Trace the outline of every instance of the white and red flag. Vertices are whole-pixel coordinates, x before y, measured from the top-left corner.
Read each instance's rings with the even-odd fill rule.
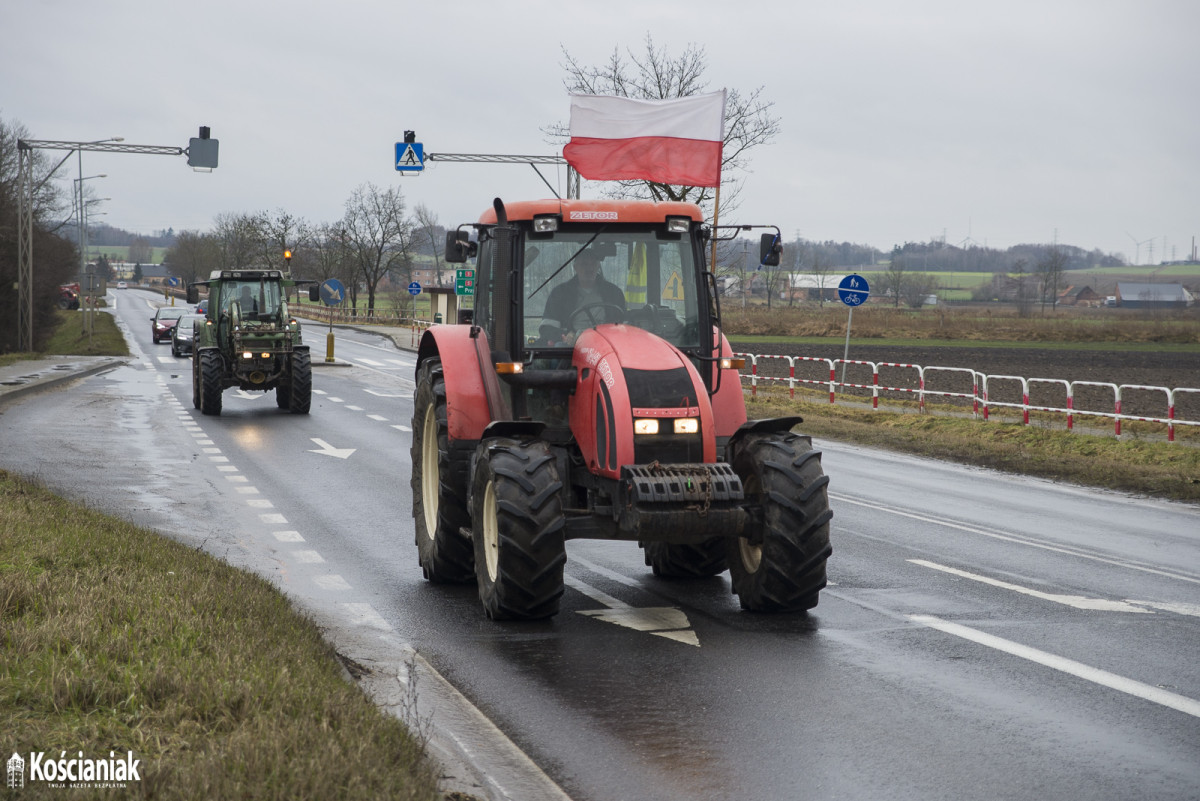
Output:
[[[571,95],[570,142],[562,149],[565,160],[585,178],[591,180],[647,180],[663,184],[716,187],[720,182],[726,92],[718,92],[666,100],[648,100],[606,95]]]

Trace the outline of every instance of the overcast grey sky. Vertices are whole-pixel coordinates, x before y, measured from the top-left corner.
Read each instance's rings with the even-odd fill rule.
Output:
[[[787,235],[890,246],[935,238],[994,246],[1054,241],[1134,256],[1136,239],[1144,263],[1153,237],[1154,259],[1188,256],[1200,226],[1200,6],[1196,0],[969,0],[714,2],[707,0],[442,2],[203,0],[0,0],[0,118],[26,125],[32,138],[85,141],[123,135],[125,143],[182,146],[205,124],[220,141],[220,167],[211,174],[194,174],[179,157],[87,153],[82,172],[109,176],[91,182],[112,225],[146,233],[165,228],[207,230],[218,213],[286,210],[313,223],[336,221],[355,186],[399,184],[411,206],[424,202],[448,226],[474,220],[493,198],[540,198],[549,192],[530,167],[433,163],[421,177],[401,178],[393,168],[394,144],[411,128],[428,153],[555,154],[541,128],[569,118],[562,47],[585,64],[601,64],[617,46],[640,52],[646,32],[673,55],[693,42],[707,51],[709,89],[763,87],[783,130],[774,144],[754,150],[734,221],[777,224]],[[550,167],[546,176],[565,193],[565,174]],[[597,196],[599,185],[584,182],[584,196]],[[64,179],[79,177],[74,160]]]

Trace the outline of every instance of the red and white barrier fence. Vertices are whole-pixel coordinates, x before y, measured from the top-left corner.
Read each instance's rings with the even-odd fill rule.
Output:
[[[971,401],[972,415],[988,420],[993,407],[1021,409],[1023,425],[1030,424],[1030,411],[1065,414],[1068,431],[1073,431],[1075,416],[1111,418],[1114,422],[1114,434],[1119,437],[1123,420],[1157,423],[1167,426],[1167,441],[1175,441],[1175,426],[1200,426],[1200,420],[1183,420],[1176,417],[1176,395],[1183,393],[1200,394],[1200,388],[1179,387],[1175,388],[1059,379],[986,374],[969,368],[950,367],[785,355],[737,353],[738,357],[745,358],[750,367],[749,374],[742,374],[743,387],[748,382],[751,395],[756,395],[759,385],[772,386],[786,385],[790,397],[794,397],[797,385],[827,386],[831,405],[836,403],[838,393],[850,389],[870,391],[872,408],[878,408],[880,392],[915,395],[919,410],[926,411],[926,396],[963,399]],[[1162,394],[1166,404],[1166,417],[1160,417],[1125,414],[1122,410],[1122,394],[1128,392]],[[1112,394],[1112,412],[1077,408],[1075,401],[1077,388],[1109,389]],[[933,377],[948,374],[970,374],[972,387],[970,392],[929,386]],[[1053,386],[1065,400],[1065,405],[1058,406],[1046,401],[1035,403],[1030,398],[1034,386]],[[998,401],[993,396],[992,387],[1009,386],[1013,381],[1019,386],[1022,401]],[[889,375],[912,371],[907,385],[893,386],[881,384],[880,368],[886,368]],[[870,383],[846,381],[845,372],[851,366],[859,376],[863,367],[871,369]],[[844,372],[841,380],[836,376],[839,364]]]

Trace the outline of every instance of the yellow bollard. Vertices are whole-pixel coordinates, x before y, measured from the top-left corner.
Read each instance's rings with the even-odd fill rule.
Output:
[[[325,360],[326,363],[331,363],[335,361],[334,354],[334,335],[332,331],[327,333],[327,352]]]

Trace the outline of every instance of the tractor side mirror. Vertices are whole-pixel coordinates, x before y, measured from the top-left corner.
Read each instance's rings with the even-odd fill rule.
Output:
[[[460,230],[447,231],[446,237],[445,260],[450,263],[464,263],[470,258],[477,255],[477,243],[469,242],[469,232]]]
[[[195,305],[199,300],[199,290],[195,285],[189,284],[186,289],[186,303]]]
[[[782,245],[777,234],[765,233],[761,235],[760,244],[760,264],[764,266],[777,266],[781,263]]]
[[[308,293],[309,300],[312,302],[320,302],[320,286],[315,284],[309,286]]]

